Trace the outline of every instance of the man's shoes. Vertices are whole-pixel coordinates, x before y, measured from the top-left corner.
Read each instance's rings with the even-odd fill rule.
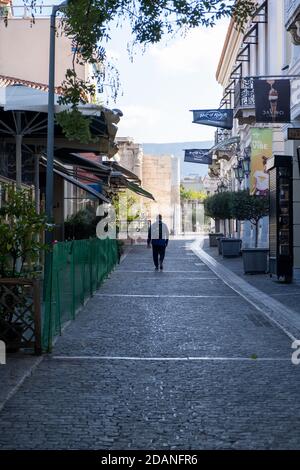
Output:
[[[158,267],[155,267],[155,271],[158,271]]]
[[[163,264],[161,262],[160,267],[161,272],[163,269]]]

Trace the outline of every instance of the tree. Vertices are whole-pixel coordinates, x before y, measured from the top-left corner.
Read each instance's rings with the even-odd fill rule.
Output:
[[[88,206],[69,216],[68,216],[64,224],[65,235],[65,239],[68,240],[77,239],[75,240],[86,239],[96,236],[96,226],[99,219],[96,215],[96,209],[92,206]]]
[[[232,218],[232,192],[224,192],[222,193],[217,193],[211,196],[207,197],[205,201],[204,200],[205,215],[215,220],[219,219],[224,220],[228,220]]]
[[[185,189],[183,185],[180,185],[180,197],[182,201],[189,201],[193,200],[204,201],[207,196],[205,192],[201,191],[189,190]]]
[[[37,214],[32,196],[28,190],[22,189],[16,189],[14,185],[10,184],[5,185],[1,183],[1,193],[5,195],[6,200],[0,209],[0,277],[9,277],[32,276],[37,273],[39,257],[42,250],[46,250],[47,246],[40,239],[40,235],[45,229],[47,224],[45,214]]]
[[[268,196],[262,196],[250,195],[247,190],[233,193],[232,200],[232,214],[233,218],[241,221],[246,220],[250,221],[254,225],[255,229],[255,249],[258,245],[258,226],[260,219],[268,215],[269,211],[269,200]]]
[[[110,86],[115,100],[119,90],[119,78],[117,70],[107,61],[105,43],[109,42],[112,24],[121,27],[125,20],[129,20],[132,34],[132,46],[139,44],[145,46],[159,42],[166,35],[173,35],[179,32],[184,34],[190,29],[202,26],[207,27],[213,27],[219,19],[226,17],[233,17],[238,28],[242,28],[248,19],[254,12],[257,6],[255,0],[110,0],[69,0],[68,6],[63,9],[62,33],[72,39],[74,52],[73,59],[73,68],[67,70],[65,79],[62,85],[63,91],[61,103],[71,105],[71,111],[59,117],[59,122],[66,133],[72,134],[75,117],[82,127],[85,138],[90,138],[87,128],[88,119],[77,113],[78,101],[87,102],[87,95],[95,95],[95,88],[91,83],[87,83],[78,77],[76,71],[76,65],[85,63],[96,64],[102,63],[104,65],[95,72],[95,77],[98,83],[98,87],[102,88],[107,80],[107,74],[110,74]],[[25,5],[32,8],[33,23],[37,0],[23,0]],[[3,18],[7,25],[8,21],[7,16]]]

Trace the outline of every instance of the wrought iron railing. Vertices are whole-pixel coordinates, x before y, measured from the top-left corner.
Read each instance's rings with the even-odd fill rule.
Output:
[[[238,80],[236,85],[235,88],[235,109],[242,107],[254,107],[255,105],[254,91],[253,82],[253,78],[243,78],[239,80]]]
[[[223,142],[224,142],[232,137],[232,132],[231,130],[219,128],[215,133],[215,145],[219,144]]]

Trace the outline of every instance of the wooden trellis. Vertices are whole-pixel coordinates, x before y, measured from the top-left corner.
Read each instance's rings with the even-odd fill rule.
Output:
[[[42,350],[41,345],[41,317],[40,294],[39,280],[33,280],[9,278],[0,280],[0,310],[1,332],[2,338],[9,331],[13,332],[21,346],[21,348],[34,349],[36,354],[41,354]]]

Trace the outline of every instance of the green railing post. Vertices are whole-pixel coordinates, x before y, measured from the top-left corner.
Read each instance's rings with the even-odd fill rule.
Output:
[[[74,245],[74,241],[72,241],[70,247],[70,264],[71,284],[71,309],[72,319],[75,319],[76,308],[75,303],[75,293],[76,289],[75,278],[75,262]]]

